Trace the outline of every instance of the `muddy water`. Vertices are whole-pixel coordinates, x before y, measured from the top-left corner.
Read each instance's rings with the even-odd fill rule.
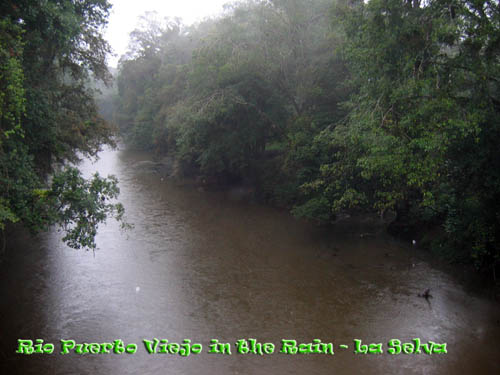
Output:
[[[22,235],[10,241],[6,258],[0,266],[0,335],[0,373],[7,374],[391,374],[500,374],[500,310],[498,305],[469,291],[452,277],[433,266],[412,249],[385,237],[360,238],[359,233],[365,229],[352,224],[328,230],[300,223],[285,213],[249,202],[230,200],[224,194],[201,192],[166,181],[143,166],[147,156],[125,151],[104,151],[98,163],[84,162],[80,168],[87,176],[97,170],[104,175],[114,173],[120,180],[122,193],[120,197],[135,228],[123,235],[114,221],[99,230],[97,252],[74,251],[65,247],[56,231],[33,239]],[[365,343],[382,343],[386,353],[388,340],[399,339],[406,342],[415,338],[447,344],[447,354],[425,355],[354,354],[353,339],[360,339]],[[99,354],[60,354],[60,339],[74,339],[77,343],[110,342],[118,339],[139,345],[134,355]],[[187,339],[203,344],[203,353],[185,358],[169,354],[148,355],[141,340],[156,338],[177,342]],[[231,346],[232,355],[208,354],[210,339],[217,339],[222,343],[233,343],[245,337],[276,344],[273,355],[237,354],[235,346]],[[334,344],[335,354],[280,355],[281,339],[295,339],[299,343],[310,343],[315,339]],[[55,344],[55,354],[15,355],[18,338],[43,340]],[[430,287],[433,299],[426,300],[416,295]]]

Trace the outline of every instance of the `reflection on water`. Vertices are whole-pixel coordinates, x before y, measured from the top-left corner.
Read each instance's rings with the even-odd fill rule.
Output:
[[[307,374],[441,374],[500,373],[498,341],[500,334],[499,305],[467,293],[452,277],[434,268],[412,249],[404,247],[388,238],[360,238],[355,229],[346,226],[334,230],[309,226],[269,207],[227,199],[222,195],[178,186],[139,166],[149,156],[126,151],[103,151],[98,163],[84,162],[80,168],[87,176],[97,170],[103,175],[114,174],[120,179],[121,199],[135,228],[123,235],[114,221],[99,229],[97,253],[67,249],[56,231],[33,239],[23,236],[11,241],[7,260],[0,266],[1,322],[0,372],[8,374]],[[353,355],[353,339],[362,339],[364,343],[386,343],[393,338],[408,341],[414,338],[448,344],[448,355]],[[135,355],[59,355],[59,339],[73,339],[78,342],[111,342],[117,339],[140,345]],[[207,354],[210,339],[233,343],[242,338],[252,338],[277,345],[274,355],[238,355],[232,345],[232,355]],[[156,338],[177,342],[187,339],[204,344],[203,353],[185,358],[173,355],[148,355],[141,340]],[[335,355],[279,355],[281,339],[294,339],[305,344],[317,339],[335,344]],[[15,355],[18,338],[40,338],[57,345],[54,355]],[[416,294],[431,287],[433,298],[428,302]],[[337,344],[348,344],[350,349],[339,349]]]

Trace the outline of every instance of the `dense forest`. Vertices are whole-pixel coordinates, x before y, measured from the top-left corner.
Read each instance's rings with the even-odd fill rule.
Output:
[[[221,16],[187,27],[178,20],[147,13],[142,26],[132,33],[129,52],[120,59],[113,118],[123,135],[133,146],[173,156],[183,176],[202,176],[207,183],[221,184],[244,183],[256,186],[258,199],[291,209],[296,216],[328,224],[344,213],[397,213],[392,232],[410,234],[425,246],[455,261],[474,264],[478,269],[494,277],[500,263],[500,95],[500,7],[497,1],[469,0],[334,0],[253,0],[228,4]],[[14,36],[20,24],[2,23]],[[17,117],[10,115],[10,131],[15,133]],[[27,120],[42,114],[27,107]],[[28,61],[37,78],[42,67]],[[64,139],[56,138],[49,145],[56,148]],[[12,36],[10,48],[21,48]],[[10,56],[14,69],[18,62]],[[29,126],[24,139],[30,139]],[[8,147],[4,136],[2,148]]]
[[[500,262],[500,133],[500,7],[498,2],[473,0],[335,0],[252,0],[229,3],[220,16],[187,27],[180,20],[149,13],[142,18],[142,26],[132,33],[129,51],[120,59],[113,98],[110,89],[95,102],[97,88],[112,84],[105,57],[111,50],[102,35],[111,8],[107,0],[7,0],[0,4],[0,228],[5,245],[7,227],[17,221],[35,233],[57,223],[66,230],[65,240],[70,246],[95,248],[96,228],[110,216],[122,219],[123,207],[114,200],[119,192],[116,178],[96,175],[86,181],[71,163],[82,157],[96,156],[103,144],[113,144],[113,121],[129,145],[174,158],[178,175],[199,177],[208,185],[246,184],[256,187],[256,198],[291,210],[294,215],[321,223],[332,223],[345,213],[397,214],[390,231],[418,239],[418,243],[454,261],[470,263],[495,278]]]
[[[96,174],[89,181],[83,178],[77,168],[70,165],[80,157],[95,156],[103,144],[112,144],[113,129],[98,115],[91,80],[109,82],[111,77],[106,66],[106,55],[111,49],[102,36],[102,29],[106,24],[110,6],[105,0],[46,0],[4,0],[0,5],[0,228],[3,238],[2,248],[5,249],[7,226],[18,222],[35,233],[56,224],[62,226],[66,233],[64,240],[73,248],[96,248],[94,238],[99,224],[111,216],[122,219],[123,207],[114,201],[119,192],[116,178],[103,178]]]

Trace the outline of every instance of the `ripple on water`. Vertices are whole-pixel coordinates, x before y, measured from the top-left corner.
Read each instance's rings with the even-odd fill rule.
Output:
[[[2,342],[1,353],[7,358],[4,373],[40,374],[89,373],[125,374],[188,373],[219,374],[232,373],[313,374],[394,373],[417,374],[445,374],[500,373],[498,341],[500,333],[498,305],[469,293],[451,276],[416,256],[413,250],[385,237],[362,238],[351,228],[330,229],[318,228],[302,223],[277,210],[241,201],[226,201],[223,194],[199,192],[177,186],[153,173],[141,173],[128,165],[149,160],[146,154],[106,150],[97,164],[85,162],[80,167],[86,176],[97,170],[103,175],[114,173],[120,179],[121,199],[134,229],[123,235],[113,221],[101,229],[97,238],[99,250],[94,253],[67,249],[60,242],[60,233],[39,236],[36,242],[22,235],[8,249],[12,257],[1,266],[0,302]],[[209,356],[185,359],[148,356],[143,352],[127,357],[93,357],[53,356],[48,359],[15,356],[13,348],[18,337],[43,337],[49,340],[72,338],[89,342],[119,339],[140,344],[141,338],[193,339],[207,345],[211,338],[227,341],[253,337],[278,344],[283,337],[309,342],[316,337],[328,342],[352,344],[354,338],[383,343],[392,338],[407,340],[417,337],[438,342],[448,342],[449,354],[445,356],[355,356],[350,352],[338,352],[333,358],[322,356]],[[434,297],[428,302],[416,295],[429,287]]]

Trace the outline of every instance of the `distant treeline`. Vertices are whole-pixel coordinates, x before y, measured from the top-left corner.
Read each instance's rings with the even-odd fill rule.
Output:
[[[261,198],[274,204],[290,207],[295,215],[325,222],[332,222],[338,214],[346,211],[369,212],[395,211],[400,231],[418,229],[418,239],[454,260],[474,263],[480,269],[494,274],[500,262],[500,11],[498,1],[456,0],[372,0],[366,3],[356,0],[269,0],[238,2],[227,6],[223,15],[190,27],[183,26],[178,20],[160,20],[153,13],[145,17],[143,27],[133,32],[129,51],[120,61],[114,117],[122,132],[133,145],[175,155],[184,173],[206,176],[221,182],[250,181],[257,186]]]

